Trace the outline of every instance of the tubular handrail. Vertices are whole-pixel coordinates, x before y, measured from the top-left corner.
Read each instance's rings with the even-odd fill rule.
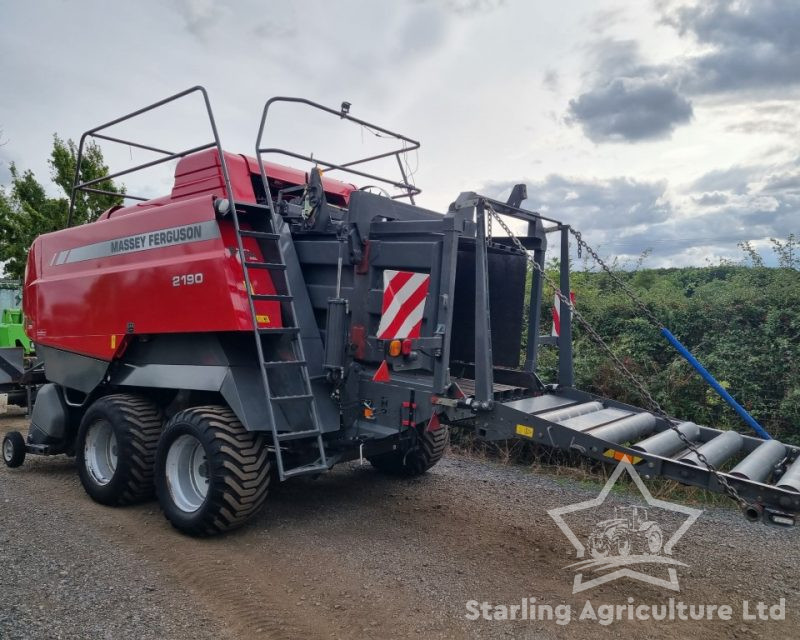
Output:
[[[341,171],[380,182],[406,192],[392,198],[408,198],[413,205],[415,196],[422,191],[409,182],[400,157],[419,148],[421,144],[416,140],[353,116],[349,115],[349,103],[343,103],[341,109],[337,110],[304,98],[281,96],[274,96],[266,102],[263,109],[256,142],[255,151],[270,208],[272,208],[272,200],[262,154],[268,153],[282,155],[322,166],[329,171]],[[342,163],[336,163],[277,147],[266,147],[262,145],[267,119],[271,106],[279,102],[304,105],[330,114],[344,120],[348,120],[384,136],[398,140],[404,144],[401,148]],[[402,179],[399,181],[376,175],[353,167],[393,156],[396,158]]]
[[[113,192],[92,187],[105,181],[126,175],[204,150],[216,147],[220,162],[226,193],[229,197],[233,193],[228,170],[207,91],[204,87],[197,85],[129,113],[93,128],[83,133],[79,143],[75,172],[66,227],[71,227],[78,192],[112,195],[125,199],[144,201],[150,199],[140,196]],[[100,132],[181,99],[195,93],[201,93],[213,137],[212,141],[177,152],[172,152],[138,142],[126,140]],[[162,154],[164,156],[154,160],[139,164],[133,167],[97,178],[81,182],[81,168],[85,143],[90,137]]]

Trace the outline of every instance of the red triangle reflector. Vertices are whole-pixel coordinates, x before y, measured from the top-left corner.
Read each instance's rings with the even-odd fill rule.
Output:
[[[388,365],[386,361],[384,360],[375,373],[372,379],[375,382],[388,382],[391,380]]]

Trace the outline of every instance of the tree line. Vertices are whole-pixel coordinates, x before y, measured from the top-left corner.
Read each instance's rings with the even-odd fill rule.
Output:
[[[0,187],[0,255],[5,277],[21,280],[24,275],[28,249],[37,236],[64,228],[67,222],[70,195],[72,190],[77,162],[77,145],[71,140],[64,140],[55,134],[49,162],[52,183],[58,190],[53,196],[30,170],[20,170],[14,163],[10,163],[11,184],[6,188]],[[73,225],[95,220],[106,209],[122,203],[122,197],[91,193],[81,193],[76,200],[73,216]],[[86,182],[109,174],[100,146],[90,143],[84,147],[81,162],[81,179]],[[98,189],[120,194],[125,194],[124,186],[118,186],[111,180],[104,180],[93,186]]]

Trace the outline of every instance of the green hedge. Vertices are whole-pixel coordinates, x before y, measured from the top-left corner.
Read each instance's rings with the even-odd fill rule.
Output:
[[[616,273],[630,284],[646,304],[726,388],[774,436],[800,445],[800,272],[794,269],[721,265],[716,267],[649,270]],[[702,380],[639,313],[624,293],[618,290],[606,273],[576,272],[572,279],[578,308],[626,365],[643,379],[651,393],[670,414],[702,424],[747,432],[748,427]],[[577,323],[573,321],[576,387],[642,406],[642,401]],[[541,353],[539,371],[544,380],[555,380],[556,352],[545,347]],[[550,328],[550,308],[543,308],[542,328]],[[547,292],[546,300],[552,300],[552,292]]]

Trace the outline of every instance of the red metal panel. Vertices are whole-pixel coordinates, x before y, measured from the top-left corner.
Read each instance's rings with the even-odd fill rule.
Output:
[[[133,334],[180,333],[253,330],[242,268],[238,257],[234,230],[229,218],[216,222],[213,197],[226,197],[221,162],[215,148],[182,158],[176,165],[174,186],[170,195],[129,206],[113,208],[101,215],[97,222],[41,236],[34,242],[29,257],[24,301],[28,335],[38,343],[109,360],[124,347],[124,337],[132,327]],[[112,239],[145,238],[174,228],[204,223],[214,229],[213,237],[198,240],[108,252]],[[255,202],[252,179],[258,176],[258,165],[253,157],[224,153],[235,201]],[[305,171],[267,163],[268,178],[285,186],[305,183]],[[255,304],[258,326],[282,326],[280,303],[257,300]],[[332,202],[345,205],[356,186],[324,177],[323,185]],[[254,294],[276,293],[267,270],[251,269],[250,274]],[[248,260],[263,261],[255,238],[242,239]],[[203,282],[195,282],[199,273]]]
[[[216,149],[210,149],[183,158],[176,164],[174,185],[170,195],[111,210],[103,214],[100,219],[121,216],[203,194],[225,197],[224,180],[218,154]],[[239,202],[255,202],[252,179],[261,179],[257,161],[252,157],[224,152],[235,200]],[[298,169],[266,162],[265,165],[270,183],[279,187],[300,185],[306,182],[306,173]],[[349,194],[356,189],[354,185],[323,177],[323,185],[330,202],[339,206],[346,206],[349,201]]]
[[[235,250],[235,236],[229,219],[216,222],[211,195],[205,195],[152,209],[148,209],[41,236],[34,244],[31,255],[40,256],[41,271],[29,270],[26,286],[26,309],[31,325],[30,335],[34,342],[111,360],[132,322],[134,334],[180,333],[252,330],[242,268]],[[56,264],[65,251],[90,246],[108,247],[111,240],[145,234],[196,223],[217,229],[215,237],[177,244]],[[257,302],[257,313],[267,318],[260,326],[281,326],[280,305],[274,302]],[[255,293],[275,293],[269,273],[251,270]],[[260,261],[261,256],[255,239],[247,238],[244,246]],[[187,277],[202,274],[202,283],[188,284]]]
[[[306,172],[298,169],[269,162],[264,162],[266,174],[270,183],[277,181],[286,185],[300,185],[306,183]],[[322,182],[326,195],[336,197],[331,202],[340,206],[348,204],[350,193],[358,188],[354,185],[323,176]],[[260,172],[257,160],[249,156],[242,156],[251,173],[260,176]]]

